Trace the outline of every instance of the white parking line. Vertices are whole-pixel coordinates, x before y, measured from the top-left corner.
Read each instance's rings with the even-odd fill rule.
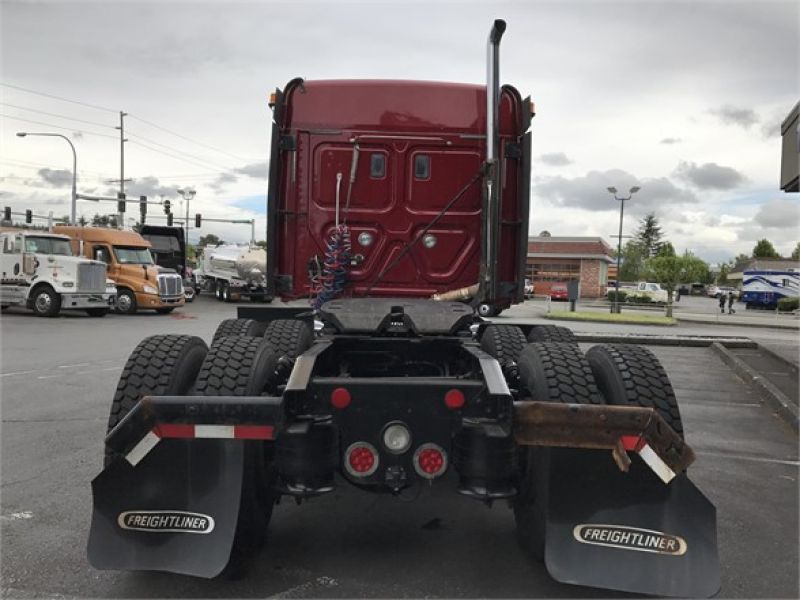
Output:
[[[781,464],[791,466],[800,467],[800,461],[795,460],[777,459],[758,457],[726,453],[709,452],[701,451],[697,451],[698,456],[709,456],[717,458],[726,458],[730,459],[764,463]]]
[[[18,512],[13,512],[8,515],[4,515],[0,516],[0,520],[19,520],[32,519],[34,514],[30,511],[20,511]]]
[[[76,364],[66,365],[61,365],[56,368],[62,369],[78,367],[83,367],[88,366],[92,363],[80,363]]]
[[[0,374],[0,377],[12,376],[17,375],[21,375],[28,374],[36,372],[35,370],[29,370],[27,371],[12,372],[4,373]]]

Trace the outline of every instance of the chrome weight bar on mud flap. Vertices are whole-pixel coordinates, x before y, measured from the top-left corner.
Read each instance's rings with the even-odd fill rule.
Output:
[[[615,462],[621,471],[627,472],[631,463],[628,451],[636,452],[664,483],[668,483],[678,474],[685,470],[695,459],[695,454],[689,446],[661,417],[653,408],[622,406],[571,404],[534,401],[519,401],[514,403],[514,435],[516,443],[523,445],[592,449],[610,449]]]

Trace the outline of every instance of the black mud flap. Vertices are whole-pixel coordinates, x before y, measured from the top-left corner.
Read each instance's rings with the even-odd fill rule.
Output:
[[[638,456],[633,456],[629,473],[620,472],[609,453],[601,451],[553,449],[551,453],[548,497],[546,506],[545,563],[548,571],[555,580],[566,583],[662,596],[683,597],[711,597],[720,590],[720,572],[718,556],[715,507],[683,473],[665,485]]]
[[[93,567],[104,570],[156,570],[210,578],[218,575],[228,564],[235,535],[242,489],[244,452],[242,443],[234,440],[197,440],[162,440],[135,468],[122,458],[116,460],[93,480],[93,513],[88,546],[88,558]]]

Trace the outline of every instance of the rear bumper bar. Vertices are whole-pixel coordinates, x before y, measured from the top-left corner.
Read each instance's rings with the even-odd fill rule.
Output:
[[[132,465],[136,465],[161,439],[170,438],[194,439],[198,438],[274,440],[276,431],[282,422],[283,408],[282,399],[277,397],[189,396],[143,397],[106,437],[106,444],[111,450],[124,456]]]
[[[623,406],[570,404],[531,401],[514,402],[514,435],[516,443],[523,445],[596,449],[609,449],[620,470],[627,471],[630,464],[629,451],[636,452],[666,484],[695,460],[694,452],[676,432],[651,408]]]

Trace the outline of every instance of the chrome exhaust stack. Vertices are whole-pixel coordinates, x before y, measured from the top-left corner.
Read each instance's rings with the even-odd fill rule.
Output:
[[[506,21],[497,18],[494,22],[488,38],[487,51],[486,121],[486,157],[484,181],[483,220],[483,248],[480,272],[480,292],[476,297],[477,303],[491,303],[497,296],[497,285],[496,266],[498,250],[499,224],[500,211],[499,206],[500,170],[498,165],[499,147],[499,136],[498,132],[499,120],[500,87],[499,78],[499,45],[506,28]]]

